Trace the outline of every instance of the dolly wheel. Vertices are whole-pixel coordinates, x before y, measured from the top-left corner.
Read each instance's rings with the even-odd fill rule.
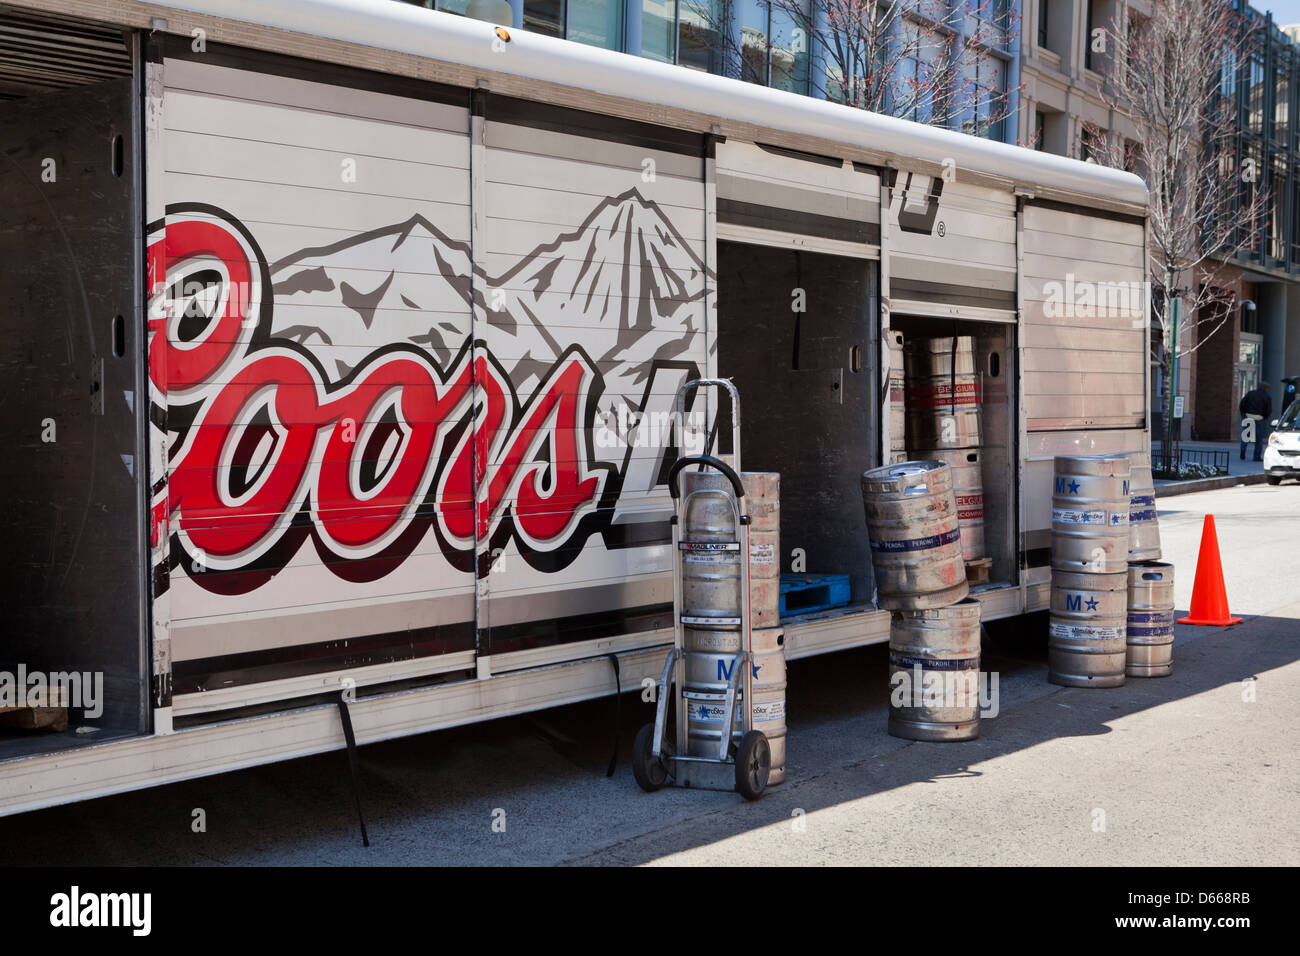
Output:
[[[638,785],[646,792],[654,792],[663,787],[667,779],[668,773],[662,756],[656,757],[652,754],[654,739],[655,725],[653,722],[644,725],[637,733],[633,746],[632,768],[634,777]]]
[[[769,742],[764,734],[757,730],[749,730],[741,739],[736,753],[735,766],[736,790],[748,800],[757,800],[765,789],[769,778],[771,766],[771,755]]]

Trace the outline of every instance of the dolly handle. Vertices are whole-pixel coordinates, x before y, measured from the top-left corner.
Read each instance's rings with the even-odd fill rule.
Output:
[[[681,430],[683,442],[685,437],[685,399],[687,394],[697,389],[715,388],[721,391],[726,391],[730,398],[732,421],[732,456],[737,468],[741,467],[740,443],[741,431],[739,394],[735,385],[730,379],[715,379],[703,378],[688,381],[682,384],[676,393],[675,402],[677,425]]]
[[[706,455],[680,457],[671,467],[668,477],[668,484],[671,496],[675,501],[679,496],[678,475],[683,470],[693,464],[708,466],[718,471],[726,477],[732,486],[738,500],[743,499],[744,495],[743,485],[739,476],[733,468],[725,462],[715,457]]]

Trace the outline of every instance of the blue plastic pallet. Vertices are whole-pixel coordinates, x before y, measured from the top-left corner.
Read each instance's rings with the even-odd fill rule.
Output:
[[[809,574],[782,574],[780,584],[779,617],[809,613],[847,605],[851,599],[850,577],[846,574],[813,575]]]

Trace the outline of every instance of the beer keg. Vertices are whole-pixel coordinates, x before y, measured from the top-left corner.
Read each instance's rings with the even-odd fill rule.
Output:
[[[949,607],[912,611],[896,611],[891,614],[890,647],[890,702],[888,733],[904,739],[931,741],[957,741],[977,738],[979,730],[980,601],[969,597]]]
[[[885,466],[863,473],[861,481],[879,607],[906,611],[945,606],[966,598],[968,591],[951,470],[947,464],[937,461],[914,461]]]
[[[740,541],[733,510],[727,499],[715,494],[689,496],[703,490],[733,493],[729,481],[717,471],[698,472],[687,470],[681,474],[684,508],[681,537],[682,541],[717,544],[717,549],[682,550],[683,617],[688,620],[688,635],[733,625],[724,623],[740,616],[741,567],[738,549],[723,549],[724,543]],[[745,490],[745,506],[749,516],[751,626],[755,628],[779,625],[780,574],[779,549],[780,514],[778,473],[745,472],[740,476]],[[733,646],[733,642],[717,643],[723,638],[713,638],[713,646],[701,645],[702,649],[724,650]],[[716,625],[709,622],[714,619],[724,622]]]
[[[972,338],[968,336],[931,338],[909,338],[905,345],[906,411],[907,448],[972,448],[981,445],[979,378],[975,370]]]
[[[743,733],[746,709],[752,694],[752,727],[763,732],[768,739],[771,752],[771,775],[768,783],[778,783],[784,779],[786,744],[786,674],[783,628],[752,629],[751,636],[753,644],[749,675],[738,674],[736,704],[732,724],[732,741],[738,743]],[[735,666],[737,653],[693,651],[685,656],[685,685],[683,693],[687,711],[688,753],[693,756],[717,757],[723,728],[726,694]]]
[[[1145,450],[1128,453],[1131,464],[1130,490],[1129,539],[1129,562],[1135,563],[1159,560],[1162,556],[1159,532],[1155,493],[1149,454]]]
[[[1049,681],[1065,686],[1088,687],[1115,687],[1125,683],[1126,649],[1125,639],[1128,583],[1127,570],[1117,573],[1079,573],[1053,568],[1051,580],[1048,653]]]
[[[1127,571],[1129,543],[1130,483],[1130,461],[1122,456],[1056,456],[1052,506],[1052,567],[1063,571],[1113,574]]]
[[[1128,601],[1126,635],[1127,647],[1126,672],[1128,677],[1162,677],[1172,674],[1172,649],[1174,638],[1174,565],[1158,562],[1130,565],[1128,576]]]
[[[985,538],[984,500],[980,454],[979,449],[965,449],[934,449],[921,451],[913,450],[911,457],[915,460],[931,459],[946,462],[952,470],[954,493],[957,510],[963,558],[967,563],[986,557]]]
[[[886,334],[889,361],[887,382],[888,386],[889,434],[890,464],[907,460],[906,443],[906,410],[905,395],[906,383],[904,367],[904,338],[900,332],[890,330]]]

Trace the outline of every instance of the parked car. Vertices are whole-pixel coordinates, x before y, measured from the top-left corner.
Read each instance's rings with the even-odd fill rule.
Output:
[[[1300,398],[1287,407],[1281,418],[1272,422],[1273,430],[1270,435],[1263,456],[1263,463],[1268,482],[1274,485],[1279,484],[1286,477],[1300,478]]]

